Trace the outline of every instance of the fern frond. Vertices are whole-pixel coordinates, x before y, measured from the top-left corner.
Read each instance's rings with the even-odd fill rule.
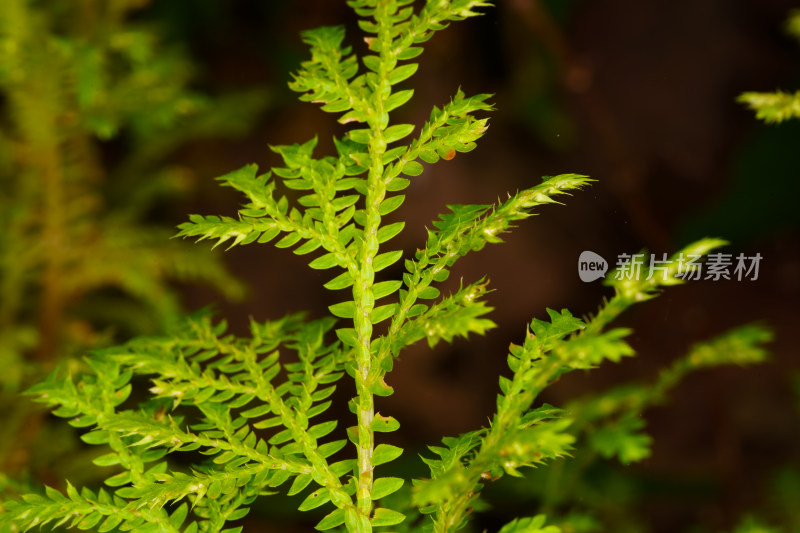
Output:
[[[157,533],[179,533],[186,514],[186,507],[181,507],[171,515],[165,509],[130,509],[126,501],[110,494],[101,488],[96,494],[87,489],[78,490],[68,483],[65,495],[50,487],[46,487],[46,496],[36,495],[27,495],[20,501],[8,504],[6,513],[0,516],[0,523],[9,526],[13,523],[23,522],[27,524],[22,531],[27,531],[36,526],[65,527],[84,529],[99,527],[99,531],[109,531],[119,527],[129,530]]]
[[[401,173],[413,177],[422,173],[423,167],[418,161],[419,159],[428,164],[436,163],[441,157],[449,161],[458,153],[468,152],[475,148],[475,141],[484,135],[487,129],[488,119],[476,119],[472,114],[479,111],[492,111],[492,105],[485,102],[492,95],[482,94],[468,97],[459,89],[451,102],[440,109],[434,106],[429,119],[423,126],[419,134],[406,149],[398,153],[399,159],[386,170],[386,179],[390,182],[394,180],[393,189],[400,190],[408,185],[408,181],[402,178],[395,178]]]
[[[536,206],[555,202],[554,197],[582,187],[591,180],[583,176],[569,174],[547,178],[539,185],[517,194],[497,206],[476,205],[466,206],[450,206],[451,212],[440,216],[434,223],[435,230],[428,230],[428,242],[424,249],[416,253],[415,258],[404,261],[407,272],[402,278],[406,288],[400,291],[400,302],[389,329],[389,341],[385,346],[392,349],[396,356],[403,343],[399,342],[405,322],[428,309],[427,304],[417,304],[417,299],[435,299],[439,293],[431,284],[443,281],[449,276],[449,268],[460,258],[472,251],[480,250],[488,243],[502,242],[500,236],[511,228],[513,222],[531,216],[531,210]]]
[[[748,105],[748,107],[756,112],[756,118],[764,121],[767,123],[779,123],[794,118],[800,118],[800,91],[790,94],[781,91],[777,91],[772,93],[756,92],[748,92],[744,93],[738,97],[737,101]]]
[[[329,464],[325,459],[340,449],[346,441],[322,441],[336,426],[335,420],[311,425],[308,420],[323,413],[347,357],[336,344],[326,344],[325,337],[333,327],[332,318],[304,324],[298,315],[266,324],[251,323],[252,338],[241,339],[225,333],[225,324],[214,325],[206,313],[186,322],[169,337],[136,340],[123,347],[106,349],[86,361],[96,373],[87,375],[76,385],[70,378],[53,376],[30,391],[48,404],[58,406],[54,414],[70,418],[71,425],[95,428],[82,438],[89,444],[108,444],[113,451],[96,459],[97,464],[107,466],[117,465],[125,469],[106,481],[115,488],[115,496],[136,509],[146,505],[153,510],[187,498],[200,519],[204,509],[217,520],[226,514],[220,506],[226,506],[232,517],[247,511],[241,506],[295,476],[291,491],[299,492],[313,480],[321,488],[313,492],[303,510],[331,501],[342,510],[352,506],[353,485],[339,480],[355,467],[352,460]],[[151,391],[156,399],[135,409],[119,409],[129,396],[132,375],[155,375]],[[191,474],[169,471],[164,458],[170,453],[196,451],[210,457],[208,465],[196,467]],[[298,363],[287,363],[288,381],[276,387],[269,382],[280,372],[277,353],[282,347],[298,353]],[[179,405],[182,412],[193,407],[200,413],[199,422],[187,423],[184,414],[177,414]],[[254,430],[283,426],[264,441]],[[394,486],[387,485],[381,489],[388,496]],[[148,461],[156,465],[144,469]],[[212,514],[208,506],[218,507]]]
[[[322,27],[305,31],[301,34],[305,43],[310,46],[311,60],[302,63],[299,72],[293,75],[293,81],[288,85],[292,90],[303,93],[300,100],[323,104],[322,109],[329,112],[340,112],[353,110],[357,113],[363,113],[367,105],[359,91],[360,83],[350,83],[358,71],[357,58],[351,54],[351,48],[342,46],[346,32],[342,26]],[[356,115],[351,114],[348,118],[343,117],[340,121],[346,123]]]
[[[624,276],[624,265],[607,274],[604,284],[615,288],[615,295],[603,305],[596,315],[587,321],[586,335],[591,335],[600,331],[630,306],[657,297],[661,288],[685,283],[693,273],[691,261],[699,261],[712,251],[728,243],[722,239],[705,238],[690,244],[667,259],[662,266],[647,264],[637,276]]]
[[[471,333],[482,335],[488,330],[495,327],[494,322],[482,317],[493,310],[480,299],[486,292],[487,282],[481,280],[460,289],[455,293],[444,298],[430,306],[419,304],[407,314],[409,318],[393,336],[380,337],[378,347],[384,342],[392,342],[388,353],[396,355],[404,348],[413,344],[426,337],[429,347],[434,347],[441,339],[449,343],[457,336],[466,337]],[[424,298],[437,298],[440,291],[430,286],[427,291],[419,297]],[[378,361],[388,371],[392,369],[393,358],[389,355]],[[404,297],[405,291],[400,291],[400,298]]]
[[[602,333],[603,327],[630,305],[656,296],[660,286],[684,282],[679,260],[680,254],[702,256],[725,242],[706,238],[691,245],[674,255],[659,276],[643,276],[629,280],[616,280],[610,275],[607,281],[617,289],[616,295],[593,320],[585,322],[573,316],[566,309],[559,313],[548,309],[550,321],[533,320],[523,345],[511,345],[508,362],[513,374],[512,378],[501,377],[496,413],[482,441],[465,460],[415,487],[415,504],[433,513],[435,528],[461,527],[467,507],[478,498],[483,482],[506,473],[517,476],[519,466],[532,466],[543,460],[567,454],[575,438],[570,429],[571,420],[545,407],[541,417],[536,410],[530,411],[533,402],[543,389],[560,375],[573,369],[596,365],[606,359],[617,360],[622,356],[631,354],[632,350],[622,339],[628,332],[621,328]],[[628,459],[642,457],[642,448],[648,442],[640,440],[637,447],[619,451]],[[586,342],[590,335],[592,339],[601,338],[597,343]],[[521,425],[517,422],[521,419],[526,422]]]
[[[604,457],[617,457],[625,464],[643,459],[649,455],[651,438],[642,432],[644,425],[642,414],[645,409],[665,402],[669,391],[682,381],[685,376],[697,370],[732,364],[741,365],[760,364],[768,356],[763,344],[770,341],[772,336],[770,331],[759,325],[749,325],[736,328],[712,339],[695,344],[686,355],[661,371],[653,382],[624,384],[595,395],[577,398],[565,408],[576,421],[570,429],[576,435],[586,432],[590,446]]]
[[[547,406],[533,411],[528,410],[542,389],[563,371],[563,363],[557,358],[545,357],[546,353],[562,343],[564,338],[583,327],[583,323],[565,310],[560,313],[549,310],[551,322],[534,321],[523,345],[511,345],[509,363],[514,373],[513,378],[500,378],[501,393],[497,401],[497,412],[485,434],[466,459],[446,469],[439,468],[439,476],[432,469],[433,479],[415,486],[414,503],[424,508],[433,504],[434,523],[455,526],[454,520],[460,521],[470,503],[478,498],[483,482],[506,473],[517,475],[520,466],[531,466],[546,459],[567,454],[574,439],[566,429],[572,421],[561,418],[561,413]]]

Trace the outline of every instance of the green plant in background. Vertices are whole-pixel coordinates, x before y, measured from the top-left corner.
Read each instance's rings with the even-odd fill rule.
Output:
[[[168,238],[170,230],[145,222],[165,198],[189,187],[187,172],[164,163],[174,149],[192,137],[242,134],[254,114],[266,104],[263,94],[240,94],[214,100],[187,88],[194,73],[184,55],[160,43],[154,28],[130,22],[130,13],[144,4],[139,0],[34,2],[30,0],[4,0],[0,6],[0,255],[0,384],[3,390],[0,447],[0,471],[18,475],[30,466],[29,446],[42,422],[38,415],[11,403],[16,390],[40,379],[55,363],[94,347],[142,333],[163,331],[163,325],[181,316],[177,292],[169,284],[170,280],[203,281],[230,297],[240,296],[242,286],[227,273],[218,258]],[[116,138],[114,146],[102,143]],[[37,453],[48,455],[41,446]]]
[[[451,532],[470,527],[470,518],[483,507],[482,488],[506,474],[516,477],[580,451],[586,442],[595,454],[635,461],[649,454],[649,442],[637,417],[646,406],[658,400],[690,369],[763,360],[768,332],[753,325],[700,346],[662,374],[654,388],[639,386],[562,409],[537,403],[541,391],[565,373],[634,355],[625,329],[609,326],[627,308],[655,297],[662,287],[681,283],[681,260],[705,255],[725,242],[707,238],[682,249],[663,270],[646,272],[637,280],[609,278],[614,294],[591,319],[581,320],[567,311],[548,310],[549,320],[533,319],[521,342],[509,347],[509,377],[500,377],[496,411],[487,427],[445,439],[422,457],[431,474],[426,480],[386,476],[386,466],[404,453],[391,439],[401,422],[376,410],[376,398],[393,394],[390,375],[396,359],[406,347],[425,339],[430,346],[490,329],[486,279],[460,285],[448,296],[439,291],[458,259],[493,242],[537,207],[590,183],[587,177],[571,174],[551,177],[494,205],[453,205],[433,223],[423,247],[408,257],[388,244],[405,226],[391,215],[403,204],[403,192],[427,165],[472,150],[487,128],[487,119],[474,116],[491,109],[488,95],[467,96],[460,90],[420,127],[390,122],[390,113],[413,98],[413,90],[397,87],[415,73],[423,43],[452,22],[474,16],[489,3],[482,0],[429,1],[416,13],[411,0],[351,0],[370,52],[360,57],[351,53],[342,27],[321,27],[302,34],[312,53],[289,84],[304,100],[319,103],[352,129],[333,141],[334,155],[315,157],[316,138],[302,144],[274,147],[284,165],[262,174],[250,164],[219,179],[247,197],[236,218],[193,215],[179,234],[231,246],[268,242],[310,256],[309,267],[332,272],[325,287],[342,297],[327,316],[312,321],[298,314],[267,322],[251,321],[249,337],[237,337],[207,314],[199,314],[174,327],[169,335],[137,338],[122,346],[97,350],[86,359],[89,373],[56,372],[29,391],[76,427],[87,428],[83,442],[107,447],[93,462],[107,472],[106,488],[54,488],[5,503],[0,525],[24,530],[35,526],[144,531],[233,531],[257,498],[279,491],[304,495],[298,510],[315,513],[318,529],[366,532],[375,530]],[[515,519],[502,528],[501,533],[552,533],[576,530],[560,510]],[[346,430],[328,413],[337,383],[355,392],[348,405],[353,415]],[[404,272],[399,280],[386,272],[403,259]],[[142,376],[150,380],[149,397],[144,394]]]
[[[752,244],[770,232],[793,231],[800,226],[800,218],[793,202],[800,192],[800,183],[796,178],[800,166],[795,155],[795,137],[800,133],[800,122],[791,119],[800,117],[800,92],[789,93],[779,90],[772,92],[761,92],[749,91],[739,95],[737,101],[746,105],[756,113],[756,117],[765,123],[764,127],[756,128],[748,135],[742,149],[736,151],[731,162],[734,166],[727,188],[714,203],[691,215],[683,222],[682,239],[690,239],[708,232],[721,232],[738,246]],[[791,11],[784,30],[796,40],[800,40],[800,11]],[[752,188],[754,176],[770,175],[771,188]],[[755,214],[759,224],[754,224],[740,216],[744,209]]]
[[[771,93],[755,92],[746,92],[739,96],[739,102],[746,104],[756,112],[757,118],[768,123],[779,123],[794,118],[800,118],[800,90],[790,94],[780,91],[776,91]],[[794,38],[800,41],[800,11],[796,10],[791,12],[786,25],[786,31]]]
[[[800,497],[800,464],[787,464],[778,469],[773,476],[763,508],[751,510],[752,514],[745,517],[734,533],[776,533],[784,531],[796,531],[800,526],[800,517],[796,503]],[[746,105],[756,113],[756,118],[767,124],[778,124],[790,120],[800,118],[800,91],[789,94],[779,90],[774,92],[745,92],[739,96],[738,101]],[[800,11],[794,9],[789,15],[785,28],[786,32],[795,39],[800,41]],[[796,397],[800,399],[800,380],[796,375],[793,383]],[[775,138],[770,138],[770,144],[778,144]],[[800,402],[795,410],[800,416]],[[781,524],[780,528],[772,527],[776,524]]]

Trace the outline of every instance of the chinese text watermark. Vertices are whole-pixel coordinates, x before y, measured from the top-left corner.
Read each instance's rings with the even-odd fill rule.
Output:
[[[660,275],[665,282],[670,276],[685,280],[706,280],[717,281],[721,280],[754,281],[758,279],[760,263],[762,259],[760,253],[750,256],[743,254],[711,253],[706,256],[680,253],[677,258],[670,259],[665,252],[660,257],[643,253],[633,254],[622,253],[617,256],[616,267],[612,274],[615,280],[649,280]],[[578,262],[578,271],[580,279],[585,282],[591,282],[605,276],[608,269],[608,263],[602,256],[591,251],[585,251],[580,254]]]

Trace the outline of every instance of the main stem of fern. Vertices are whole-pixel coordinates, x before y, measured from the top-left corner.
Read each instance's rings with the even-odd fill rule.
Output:
[[[377,234],[381,218],[379,212],[379,208],[385,194],[385,188],[381,179],[383,170],[382,155],[385,150],[382,128],[375,126],[373,130],[370,144],[371,164],[368,180],[368,193],[366,199],[366,221],[364,229],[364,241],[361,249],[359,274],[353,289],[355,304],[354,326],[357,333],[356,358],[357,366],[356,380],[358,429],[358,461],[357,508],[360,515],[358,532],[370,531],[369,518],[372,508],[372,491],[373,475],[372,456],[374,448],[374,436],[372,426],[374,415],[374,399],[370,387],[372,379],[372,362],[371,345],[373,328],[370,315],[374,307],[374,295],[372,289],[374,282],[373,260],[377,254],[379,246]]]
[[[374,279],[373,261],[379,251],[378,231],[381,221],[380,207],[386,195],[386,188],[383,178],[384,168],[383,157],[387,145],[384,131],[388,125],[388,114],[384,108],[384,101],[392,93],[388,75],[396,62],[387,57],[392,39],[390,30],[391,24],[386,2],[379,2],[374,14],[378,27],[377,40],[380,44],[380,60],[374,83],[368,115],[368,122],[371,130],[368,148],[370,159],[365,210],[364,240],[361,248],[359,273],[353,290],[355,305],[354,325],[357,335],[356,357],[357,361],[356,385],[358,412],[358,463],[359,475],[357,487],[357,509],[360,516],[357,525],[357,532],[362,533],[371,532],[370,516],[372,511],[372,502],[374,434],[372,426],[374,418],[374,400],[371,387],[379,376],[373,371],[371,345],[373,328],[370,315],[375,305],[373,289]]]
[[[381,221],[380,206],[385,197],[385,186],[382,178],[384,166],[382,160],[386,147],[384,135],[385,124],[378,120],[372,127],[369,149],[371,163],[368,178],[368,192],[366,196],[364,238],[361,250],[359,276],[354,286],[355,311],[354,324],[357,334],[357,365],[356,386],[358,398],[358,456],[359,478],[357,489],[357,507],[360,515],[369,517],[372,509],[372,491],[373,473],[372,456],[374,448],[374,435],[372,427],[374,416],[374,403],[373,394],[370,389],[373,382],[371,345],[373,328],[370,315],[374,307],[374,295],[372,289],[374,282],[374,274],[373,261],[378,252],[379,246],[377,234]],[[376,98],[374,103],[379,117],[383,114],[381,98]]]

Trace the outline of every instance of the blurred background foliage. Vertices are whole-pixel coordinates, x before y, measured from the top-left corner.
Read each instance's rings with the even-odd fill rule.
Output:
[[[591,462],[562,465],[581,473],[570,494],[584,509],[573,517],[573,531],[598,531],[597,515],[620,532],[796,531],[800,526],[796,503],[800,497],[800,358],[789,333],[797,327],[800,292],[800,211],[794,205],[798,196],[798,122],[764,125],[736,98],[745,91],[797,91],[800,78],[800,46],[785,30],[790,0],[698,0],[690,5],[665,1],[506,0],[480,18],[455,26],[431,40],[414,81],[415,98],[397,117],[419,123],[461,85],[465,93],[495,93],[490,132],[474,152],[426,170],[408,191],[402,246],[413,251],[425,237],[424,228],[449,203],[485,203],[554,173],[581,172],[599,180],[595,185],[516,229],[505,245],[464,260],[454,281],[490,276],[497,328],[483,338],[406,354],[391,377],[396,394],[377,406],[402,421],[404,446],[411,450],[487,423],[509,341],[519,341],[531,316],[545,317],[544,307],[567,307],[577,315],[594,312],[607,288],[579,281],[575,265],[581,250],[593,250],[614,264],[619,253],[670,252],[703,235],[729,239],[728,253],[763,256],[757,281],[690,282],[624,316],[620,325],[635,329],[631,341],[640,356],[581,375],[568,375],[547,393],[546,400],[557,406],[628,383],[649,384],[694,344],[760,318],[775,331],[771,362],[746,369],[722,368],[694,373],[672,388],[669,400],[641,409],[653,453],[630,465],[596,456]],[[0,5],[0,222],[1,277],[0,352],[6,389],[16,389],[57,360],[79,355],[85,348],[158,328],[182,307],[192,309],[215,302],[236,329],[251,316],[262,320],[309,308],[316,317],[332,302],[300,258],[266,247],[233,249],[224,256],[231,272],[250,286],[246,302],[220,302],[220,292],[237,296],[242,289],[208,253],[207,247],[166,240],[188,213],[233,213],[238,200],[212,179],[246,163],[277,164],[266,145],[300,143],[317,134],[322,152],[341,128],[316,107],[298,102],[285,85],[306,52],[298,31],[322,25],[345,24],[356,51],[363,51],[355,19],[343,3],[326,0],[48,0],[4,0]],[[28,401],[3,409],[3,467],[16,475],[26,468],[57,484],[69,463],[36,446],[15,457],[9,443],[30,431]],[[566,504],[540,488],[555,474],[543,468],[533,479],[498,482],[483,526],[495,531],[504,513],[533,514],[541,503],[562,512]],[[278,500],[249,519],[267,531],[290,531]],[[70,431],[60,426],[47,442],[66,455]],[[168,279],[201,279],[206,285],[169,285]]]
[[[218,257],[185,242],[169,240],[175,230],[160,214],[175,197],[190,194],[197,177],[191,169],[170,163],[168,158],[180,147],[198,139],[237,136],[246,132],[269,101],[264,88],[240,87],[236,93],[209,94],[193,86],[197,68],[178,43],[162,42],[158,23],[133,19],[144,3],[137,0],[91,1],[52,1],[6,0],[0,7],[0,233],[0,387],[2,391],[0,461],[4,475],[62,478],[71,463],[65,450],[74,440],[16,395],[57,364],[77,365],[85,351],[138,334],[160,331],[182,313],[177,282],[199,282],[216,289],[222,298],[242,298],[245,286],[229,273]]]

